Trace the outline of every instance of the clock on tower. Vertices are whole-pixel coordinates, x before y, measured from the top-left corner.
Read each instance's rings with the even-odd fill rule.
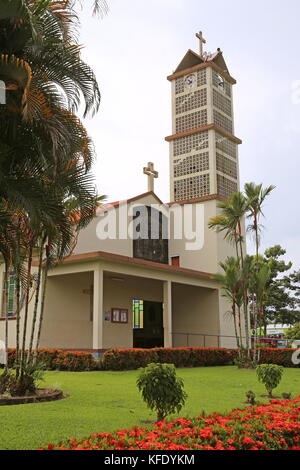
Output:
[[[238,152],[238,145],[242,142],[234,134],[234,126],[232,92],[232,87],[236,82],[229,72],[220,49],[211,54],[203,51],[203,46],[206,42],[201,32],[196,34],[200,42],[200,54],[189,50],[172,75],[167,78],[172,84],[172,135],[165,138],[170,144],[170,164],[171,202],[188,200],[227,197],[239,189]]]

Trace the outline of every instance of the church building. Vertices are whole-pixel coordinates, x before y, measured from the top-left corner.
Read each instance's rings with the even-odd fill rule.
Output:
[[[168,78],[172,92],[172,132],[166,139],[170,148],[170,202],[164,204],[155,193],[154,181],[158,174],[151,161],[143,170],[148,179],[148,191],[128,200],[109,203],[99,209],[95,218],[79,235],[76,247],[72,255],[50,271],[49,275],[41,341],[40,347],[88,351],[99,353],[113,347],[126,348],[177,347],[191,346],[210,347],[232,347],[236,345],[230,305],[223,296],[221,286],[212,278],[227,256],[235,256],[234,247],[224,239],[223,234],[208,229],[208,221],[218,214],[218,203],[239,190],[238,146],[242,141],[234,135],[233,98],[233,85],[237,82],[230,74],[220,48],[214,53],[204,52],[205,39],[201,33],[197,33],[201,48],[198,54],[189,49],[174,72]],[[9,324],[9,347],[15,346],[16,320],[12,312]],[[4,338],[4,318],[0,318],[0,340]]]

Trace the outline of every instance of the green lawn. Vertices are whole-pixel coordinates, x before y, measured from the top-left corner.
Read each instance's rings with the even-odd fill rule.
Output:
[[[133,370],[128,372],[47,372],[44,386],[63,389],[65,393],[70,394],[68,398],[55,402],[0,407],[0,420],[1,426],[0,449],[34,449],[47,443],[51,442],[55,443],[69,437],[83,437],[95,432],[103,432],[116,430],[136,425],[145,425],[144,421],[154,420],[155,416],[149,412],[140,397],[135,384],[138,372]],[[255,371],[249,370],[239,370],[234,366],[187,369],[178,369],[178,375],[183,378],[188,396],[186,405],[182,411],[180,416],[197,416],[203,409],[207,412],[221,412],[238,407],[244,406],[245,392],[251,389],[259,395],[264,393],[264,387],[257,381]],[[280,386],[275,391],[275,396],[284,392],[292,392],[294,396],[300,394],[300,369],[286,369]]]

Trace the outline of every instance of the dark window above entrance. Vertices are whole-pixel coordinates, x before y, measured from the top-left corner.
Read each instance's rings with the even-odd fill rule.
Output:
[[[134,222],[133,227],[133,257],[161,263],[168,264],[168,219],[163,213],[152,207],[146,206],[139,206],[134,208],[133,217]]]

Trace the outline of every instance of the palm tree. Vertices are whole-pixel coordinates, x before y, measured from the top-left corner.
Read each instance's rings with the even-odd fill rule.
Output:
[[[265,188],[263,188],[262,184],[257,185],[252,182],[250,183],[246,183],[244,187],[246,198],[247,196],[247,206],[248,218],[252,218],[252,223],[248,226],[247,230],[253,232],[255,237],[256,257],[256,267],[255,267],[258,277],[260,271],[259,254],[260,236],[260,232],[261,228],[259,222],[260,216],[263,215],[262,207],[264,202],[266,198],[275,188],[275,186],[271,185]],[[254,325],[256,325],[255,330],[255,335],[259,316],[259,304],[257,300],[260,294],[254,290],[252,291],[253,321]]]
[[[221,214],[211,218],[208,224],[209,228],[215,228],[219,232],[226,231],[224,239],[225,238],[235,243],[237,256],[238,260],[243,264],[244,249],[243,248],[244,240],[242,227],[243,225],[243,221],[247,208],[247,202],[245,197],[240,191],[231,195],[229,199],[218,203],[217,207],[220,209]]]
[[[271,272],[269,263],[263,262],[257,267],[257,263],[255,260],[255,265],[256,265],[252,271],[252,275],[250,285],[250,292],[252,292],[255,305],[255,313],[253,316],[254,340],[254,347],[253,360],[257,363],[259,350],[258,352],[255,346],[257,343],[257,338],[258,322],[259,316],[263,316],[264,311],[265,303],[268,297],[269,291],[269,283]]]
[[[84,115],[95,113],[99,109],[100,93],[93,71],[80,59],[80,49],[73,32],[79,19],[73,9],[73,1],[58,2],[51,0],[36,1],[32,0],[0,0],[0,79],[6,83],[7,106],[0,106],[0,206],[8,222],[5,227],[0,223],[0,251],[5,260],[7,276],[11,264],[16,272],[17,295],[17,373],[22,378],[26,364],[25,343],[28,326],[28,303],[33,294],[32,260],[38,250],[38,274],[35,288],[34,317],[30,334],[29,353],[26,358],[29,363],[37,328],[37,346],[39,342],[42,320],[42,314],[37,326],[38,298],[42,290],[42,305],[45,297],[47,272],[50,265],[70,253],[74,242],[74,234],[88,223],[95,208],[96,195],[89,171],[94,157],[94,149],[85,129],[76,114],[82,97],[85,105]],[[76,229],[65,204],[67,198],[77,198],[79,208]],[[25,309],[22,340],[20,342],[20,307],[21,287],[23,287]],[[100,7],[104,8],[105,2],[95,2],[95,12]],[[46,269],[42,263],[46,254]],[[24,274],[24,263],[28,266]],[[6,231],[11,225],[14,230]],[[41,277],[46,281],[43,285]]]
[[[93,185],[94,179],[90,175],[86,173],[84,167],[77,161],[72,165],[68,165],[56,173],[54,178],[51,183],[51,188],[56,195],[60,192],[59,200],[64,202],[61,207],[61,216],[56,218],[56,224],[50,231],[45,228],[40,230],[41,245],[37,281],[38,290],[36,294],[36,299],[33,317],[31,337],[29,351],[32,351],[38,308],[38,299],[40,288],[42,288],[40,313],[36,339],[36,349],[38,349],[40,342],[44,311],[46,292],[48,271],[64,258],[70,256],[75,248],[79,231],[87,226],[96,213],[96,209],[101,203],[103,196],[97,196]],[[45,254],[45,261],[44,261],[41,253]]]
[[[243,337],[241,323],[241,308],[243,301],[242,279],[240,266],[238,260],[233,257],[228,257],[224,263],[220,263],[221,268],[224,272],[224,274],[219,273],[214,275],[214,279],[222,284],[223,296],[229,300],[231,304],[231,312],[233,319],[235,334],[238,348],[243,347]]]
[[[243,222],[247,208],[247,201],[245,197],[240,191],[231,195],[229,199],[221,202],[217,206],[220,210],[220,215],[213,217],[209,222],[208,226],[215,229],[219,232],[225,231],[225,238],[235,243],[238,264],[243,270],[244,260],[244,249]],[[248,306],[246,284],[244,284],[244,293],[243,297],[244,301],[243,305],[246,342],[246,348],[249,354],[249,340],[250,332],[249,327]]]
[[[260,229],[259,220],[261,215],[263,215],[262,207],[264,202],[266,198],[275,188],[275,186],[271,185],[265,188],[262,187],[262,184],[257,185],[252,182],[250,183],[246,183],[244,187],[247,200],[247,212],[249,212],[248,218],[252,218],[252,224],[248,226],[248,230],[253,231],[255,235],[256,253],[256,259],[258,263],[259,253],[258,255],[259,249],[260,239],[259,235]]]

